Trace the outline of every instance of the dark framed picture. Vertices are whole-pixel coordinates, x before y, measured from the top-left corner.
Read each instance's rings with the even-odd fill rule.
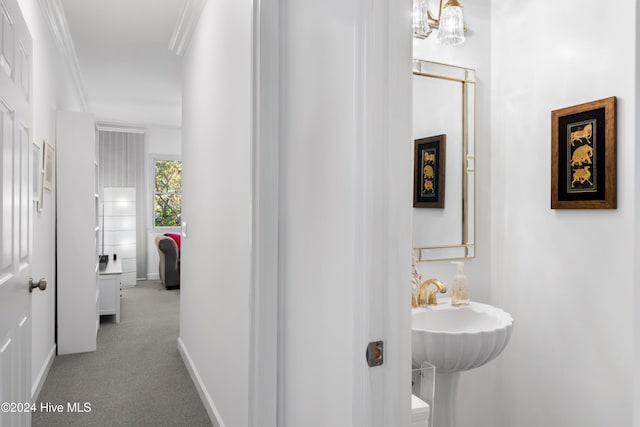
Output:
[[[446,134],[431,137],[418,139],[415,140],[414,163],[414,190],[413,207],[420,208],[444,208],[445,188],[445,172]]]
[[[617,203],[616,117],[616,96],[600,100],[552,111],[551,205],[551,209],[616,209]]]

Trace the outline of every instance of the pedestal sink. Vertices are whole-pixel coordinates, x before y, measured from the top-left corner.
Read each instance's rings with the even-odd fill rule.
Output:
[[[473,302],[466,306],[452,307],[449,298],[441,298],[437,306],[412,309],[412,361],[414,368],[419,368],[425,360],[436,367],[436,378],[433,427],[455,427],[454,412],[455,395],[460,372],[480,367],[498,356],[506,346],[509,340],[513,325],[513,318],[506,312],[490,305]]]

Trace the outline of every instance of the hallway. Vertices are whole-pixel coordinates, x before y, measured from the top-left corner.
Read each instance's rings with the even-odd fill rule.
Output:
[[[102,316],[97,341],[98,348],[96,352],[60,356],[56,357],[36,404],[38,411],[44,404],[63,405],[64,411],[53,413],[33,413],[32,427],[86,426],[211,426],[210,421],[180,356],[177,350],[177,340],[179,328],[179,290],[166,291],[159,281],[142,281],[135,287],[122,290],[121,311],[121,322],[117,325],[111,316]],[[68,403],[79,403],[80,411],[68,411]]]

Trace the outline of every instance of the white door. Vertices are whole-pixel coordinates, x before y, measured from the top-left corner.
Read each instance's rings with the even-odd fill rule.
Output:
[[[407,0],[345,0],[280,2],[275,0],[257,2],[254,46],[256,115],[254,119],[257,184],[254,188],[256,258],[252,313],[256,335],[253,345],[252,426],[406,427],[410,425],[411,380],[410,343],[411,187],[412,183],[411,116],[411,2]],[[365,356],[369,344],[383,342],[381,365],[369,367]]]
[[[31,299],[29,291],[29,279],[31,275],[32,231],[32,200],[30,160],[32,132],[31,125],[31,87],[32,41],[16,0],[0,0],[0,173],[2,181],[0,188],[0,337],[0,401],[16,404],[12,409],[21,409],[17,404],[31,401]],[[4,406],[0,412],[0,427],[30,426],[30,413],[8,411]]]

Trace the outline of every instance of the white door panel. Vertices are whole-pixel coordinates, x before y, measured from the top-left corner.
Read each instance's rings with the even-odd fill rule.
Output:
[[[31,63],[32,41],[16,0],[0,0],[0,176],[2,180],[0,187],[0,300],[0,402],[23,403],[30,402],[31,376],[31,299],[29,291],[29,279],[31,275],[30,261],[33,241],[32,230],[31,151]],[[28,411],[0,412],[0,427],[30,426],[30,417]]]
[[[30,190],[30,168],[31,164],[30,160],[31,146],[29,142],[29,129],[21,123],[18,126],[18,143],[19,157],[18,161],[19,167],[19,191],[16,198],[18,206],[18,215],[20,236],[18,240],[19,248],[18,252],[20,269],[29,264],[30,242],[30,238],[31,228],[29,224],[30,214],[30,208],[32,197],[32,193]]]
[[[14,352],[15,344],[13,338],[6,338],[0,342],[0,399],[4,402],[10,402],[14,400],[13,375],[13,370]],[[0,412],[0,427],[9,426],[12,424],[11,413],[2,411],[4,412]]]
[[[0,164],[2,167],[2,205],[0,215],[0,229],[2,232],[2,245],[0,255],[0,277],[4,277],[12,274],[13,252],[13,200],[14,183],[13,174],[13,160],[14,162],[12,133],[13,127],[13,114],[2,98],[0,92],[0,153],[2,160]]]

